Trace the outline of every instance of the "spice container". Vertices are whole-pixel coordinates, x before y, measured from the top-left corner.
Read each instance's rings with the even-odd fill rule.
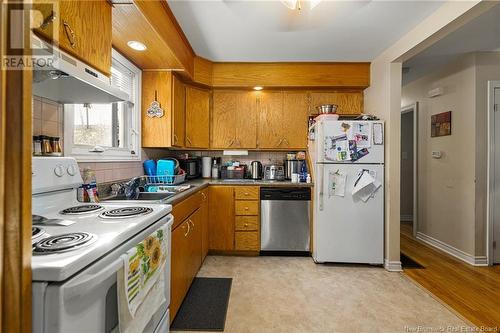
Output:
[[[53,154],[56,155],[61,155],[62,153],[62,148],[60,142],[60,138],[58,137],[51,137],[50,140],[52,151]]]
[[[36,156],[41,156],[42,154],[42,142],[40,138],[40,136],[33,136],[33,155]]]
[[[41,150],[43,155],[50,155],[52,152],[52,147],[50,142],[50,138],[47,136],[42,135],[42,136],[39,137],[41,141]]]

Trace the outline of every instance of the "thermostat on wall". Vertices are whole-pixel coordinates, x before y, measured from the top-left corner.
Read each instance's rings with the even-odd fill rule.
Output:
[[[440,151],[432,151],[432,158],[439,159],[442,157],[442,152]]]

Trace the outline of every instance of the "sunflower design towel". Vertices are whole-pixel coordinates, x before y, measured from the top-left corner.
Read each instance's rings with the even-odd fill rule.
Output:
[[[133,323],[134,322],[148,322],[150,318],[165,300],[164,290],[165,276],[164,264],[168,255],[168,227],[164,226],[148,236],[145,240],[138,244],[123,255],[124,265],[118,276],[118,282],[120,313],[120,324],[121,332],[127,331],[124,327],[125,322]],[[145,316],[149,316],[149,318],[141,318]]]

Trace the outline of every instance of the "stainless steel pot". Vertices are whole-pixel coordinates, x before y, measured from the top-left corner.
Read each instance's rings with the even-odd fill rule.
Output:
[[[305,160],[300,160],[294,159],[292,160],[286,160],[284,161],[285,173],[285,179],[290,180],[292,179],[292,174],[295,173],[299,174],[301,170],[303,163],[305,163]]]

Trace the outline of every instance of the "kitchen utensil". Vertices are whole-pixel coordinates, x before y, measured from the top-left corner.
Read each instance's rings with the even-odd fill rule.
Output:
[[[334,104],[325,104],[321,105],[316,107],[316,108],[320,114],[327,114],[336,113],[338,106]]]
[[[261,179],[262,177],[262,173],[263,169],[262,164],[260,161],[252,161],[250,167],[251,179]]]

